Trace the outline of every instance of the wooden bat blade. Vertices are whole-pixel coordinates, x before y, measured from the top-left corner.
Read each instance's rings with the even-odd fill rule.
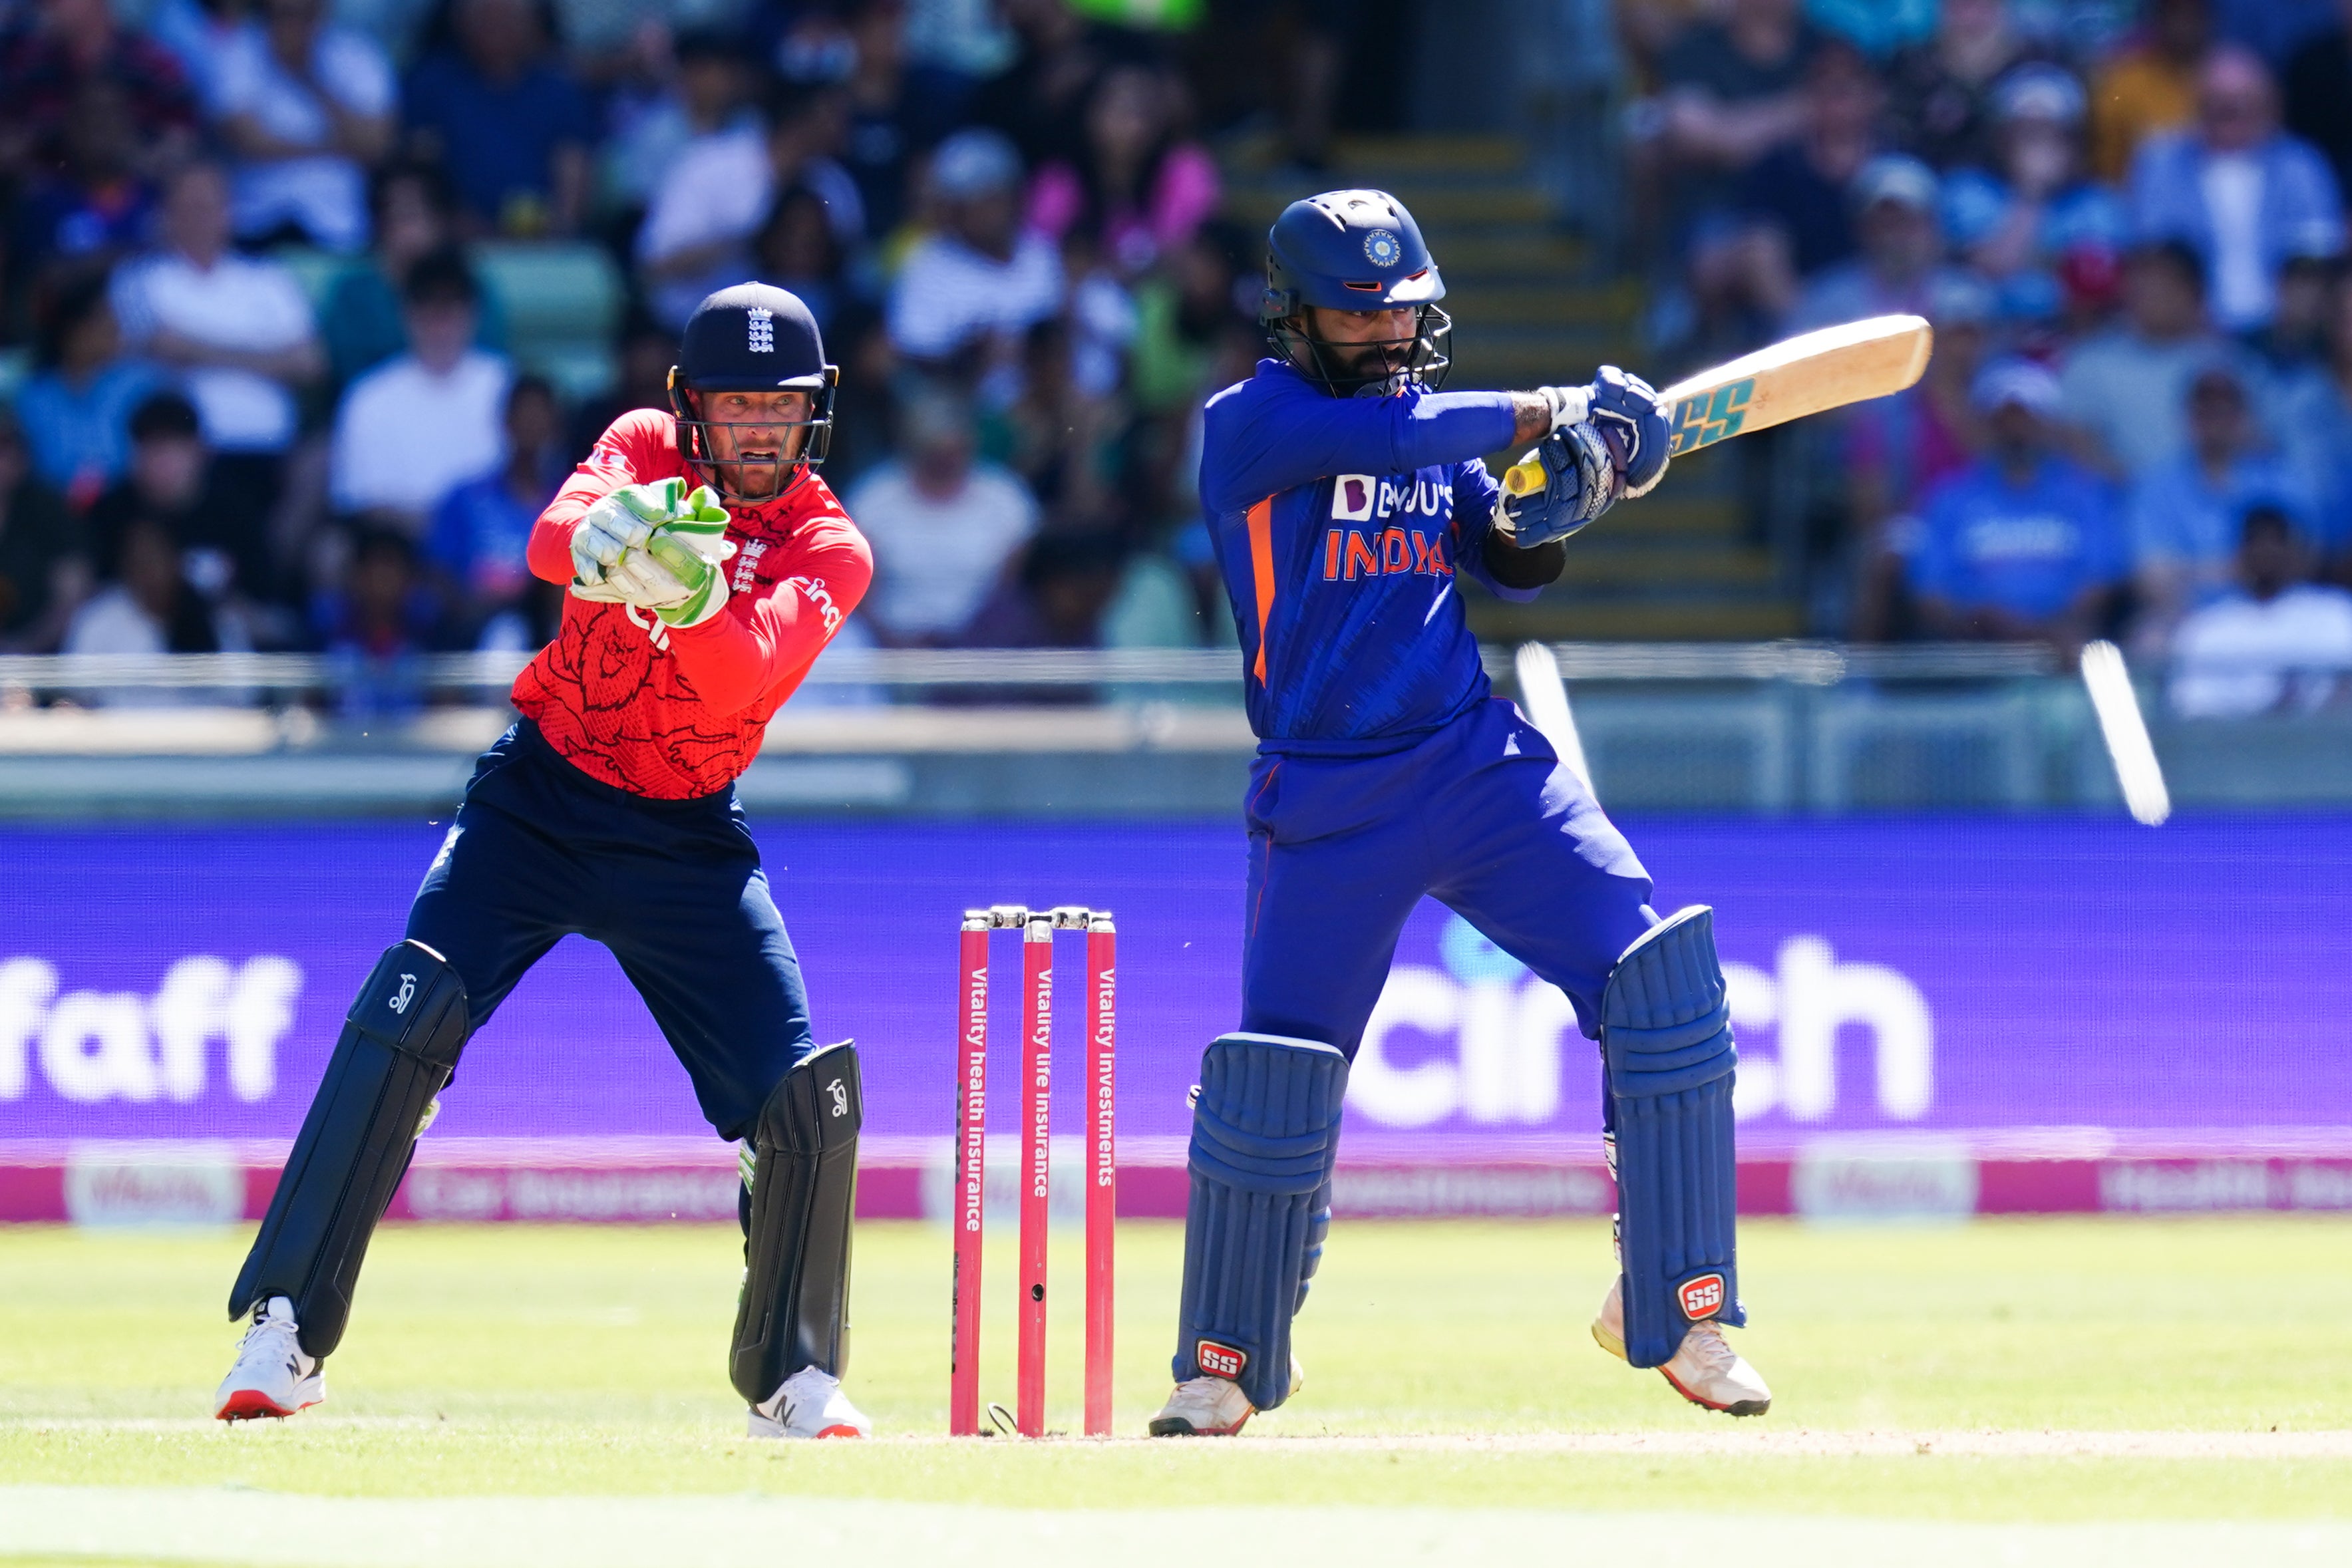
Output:
[[[1675,383],[1660,393],[1674,431],[1668,455],[1675,456],[1824,411],[1898,392],[1917,382],[1933,351],[1931,324],[1916,315],[1891,315],[1816,330],[1780,342]],[[1501,484],[1513,496],[1538,494],[1547,483],[1541,462],[1531,451],[1504,474]]]
[[[1661,392],[1675,429],[1669,455],[1679,455],[1737,435],[1762,430],[1824,411],[1895,393],[1914,385],[1923,374],[1932,350],[1933,334],[1929,322],[1916,316],[1896,315],[1871,319],[1801,335],[1685,379]]]

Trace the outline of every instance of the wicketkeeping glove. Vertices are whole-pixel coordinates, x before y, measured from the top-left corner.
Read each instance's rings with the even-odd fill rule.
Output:
[[[725,563],[737,553],[735,545],[725,537],[730,517],[710,488],[702,486],[682,498],[671,518],[654,529],[642,549],[686,591],[683,599],[651,605],[657,616],[673,628],[692,627],[711,619],[724,608],[729,591]]]
[[[622,594],[582,591],[604,589],[611,573],[630,549],[644,544],[654,528],[667,518],[676,502],[675,489],[681,482],[672,479],[656,484],[625,486],[593,502],[573,531],[570,544],[575,574],[572,589],[580,597],[618,601]]]
[[[646,610],[681,603],[690,596],[690,591],[661,562],[641,547],[630,550],[608,573],[604,585],[592,589],[573,588],[575,597],[620,603]]]
[[[707,486],[688,493],[683,479],[671,479],[625,487],[595,502],[574,532],[572,545],[576,576],[570,591],[577,598],[661,612],[701,606],[713,612],[725,601],[723,580],[711,604],[706,580],[714,574],[705,562],[723,562],[735,553],[735,546],[724,538],[728,516]],[[671,531],[696,543],[680,557],[676,550],[656,550],[656,538]],[[707,613],[673,623],[688,624],[708,617]]]

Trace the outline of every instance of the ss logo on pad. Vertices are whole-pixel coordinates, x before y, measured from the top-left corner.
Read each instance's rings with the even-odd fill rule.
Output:
[[[1196,1343],[1196,1361],[1205,1375],[1229,1379],[1238,1379],[1246,1364],[1247,1354],[1241,1350],[1204,1339]]]
[[[1687,1318],[1696,1321],[1710,1317],[1718,1312],[1725,1301],[1725,1279],[1720,1273],[1709,1273],[1691,1280],[1678,1288],[1677,1296],[1682,1310]]]

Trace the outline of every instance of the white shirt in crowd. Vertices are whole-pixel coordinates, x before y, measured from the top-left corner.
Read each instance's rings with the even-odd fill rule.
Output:
[[[2212,314],[2217,320],[2232,329],[2257,325],[2268,319],[2273,306],[2273,285],[2263,249],[2261,217],[2264,193],[2263,167],[2251,153],[2216,153],[2207,157],[2200,174],[2201,193],[2214,238],[2210,289]]]
[[[951,637],[964,630],[996,585],[1007,561],[1035,530],[1039,518],[1034,501],[1018,477],[987,464],[974,465],[960,494],[943,500],[923,495],[900,463],[880,465],[845,498],[845,507],[868,539],[876,561],[869,601],[881,623],[900,635]]]
[[[1099,270],[1072,281],[1069,308],[1072,323],[1072,379],[1078,392],[1090,398],[1108,397],[1118,390],[1128,355],[1139,329],[1139,314],[1132,296],[1114,277]]]
[[[265,353],[292,349],[313,336],[311,306],[291,272],[278,263],[228,253],[202,270],[178,253],[160,252],[119,269],[110,293],[127,343],[135,350],[162,329],[206,346]],[[297,409],[291,392],[281,383],[252,371],[226,367],[196,367],[184,372],[184,386],[198,412],[205,442],[216,450],[238,453],[283,451],[296,433]]]
[[[504,358],[470,349],[446,375],[436,375],[412,354],[404,354],[355,381],[337,414],[331,455],[330,488],[334,505],[342,511],[390,510],[420,524],[453,488],[492,469],[504,460],[503,411],[512,372]]]
[[[280,141],[321,149],[315,156],[237,163],[232,182],[233,225],[239,235],[261,235],[290,221],[328,249],[348,252],[361,248],[368,239],[366,175],[349,156],[326,151],[331,141],[332,121],[310,86],[288,74],[259,28],[240,30],[220,52],[212,86],[213,110],[221,116],[247,115]],[[393,112],[398,91],[390,64],[372,39],[345,27],[329,26],[319,32],[310,65],[313,80],[350,113],[373,118]]]
[[[100,590],[78,608],[69,623],[61,646],[64,653],[79,655],[152,655],[168,652],[166,631],[139,602],[127,587],[118,584]]]
[[[156,621],[124,585],[115,584],[100,590],[79,606],[68,623],[60,651],[72,655],[157,655],[169,652],[167,629]],[[89,706],[135,707],[181,706],[224,700],[242,700],[238,695],[185,688],[117,686],[78,692],[76,699]],[[249,652],[252,647],[241,618],[215,612],[212,617],[215,636],[222,652]]]
[[[694,138],[656,186],[635,243],[639,263],[656,262],[683,251],[720,244],[737,246],[699,277],[672,278],[653,284],[649,301],[656,317],[674,328],[680,326],[709,292],[742,281],[751,269],[746,246],[766,217],[775,195],[775,172],[765,131],[754,123]],[[812,159],[795,175],[820,197],[835,235],[848,249],[864,231],[864,210],[855,182],[840,165],[828,159]]]
[[[2309,710],[2324,704],[2343,677],[2336,672],[2352,671],[2352,594],[2333,587],[2305,585],[2292,588],[2264,602],[2238,591],[2188,614],[2175,632],[2170,701],[2175,711],[2189,717],[2242,717],[2285,708]]]
[[[942,359],[983,333],[997,332],[1015,336],[1060,309],[1064,275],[1058,251],[1051,240],[1034,232],[1024,232],[1008,260],[999,261],[951,235],[932,235],[916,245],[907,256],[888,305],[889,337],[902,351],[919,359]]]

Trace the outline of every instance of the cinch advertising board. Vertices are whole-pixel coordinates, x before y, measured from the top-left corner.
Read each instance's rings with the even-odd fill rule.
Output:
[[[1786,1156],[1843,1140],[2055,1140],[2075,1152],[2169,1140],[2251,1148],[2352,1134],[2352,821],[2271,819],[2168,825],[2063,820],[1629,823],[1664,908],[1713,903],[1741,1046],[1738,1107],[1744,1155]],[[0,831],[0,1144],[209,1139],[282,1146],[295,1133],[353,988],[392,940],[445,823]],[[1119,927],[1119,1126],[1127,1149],[1178,1160],[1201,1047],[1235,1020],[1244,849],[1238,826],[845,823],[758,823],[770,875],[804,966],[821,1038],[856,1037],[866,1066],[868,1135],[878,1141],[946,1138],[953,1101],[957,916],[969,904],[1081,903],[1115,911]],[[1527,1158],[1589,1162],[1595,1153],[1597,1059],[1561,998],[1444,908],[1425,904],[1412,921],[1351,1077],[1349,1151],[1391,1166]],[[607,954],[577,937],[561,943],[471,1042],[433,1139],[709,1138],[677,1065]],[[1018,956],[1008,934],[998,937],[1000,1045],[991,1127],[1013,1133]],[[1076,1006],[1061,1021],[1057,1127],[1081,1127]],[[1073,1001],[1082,939],[1062,936]]]

